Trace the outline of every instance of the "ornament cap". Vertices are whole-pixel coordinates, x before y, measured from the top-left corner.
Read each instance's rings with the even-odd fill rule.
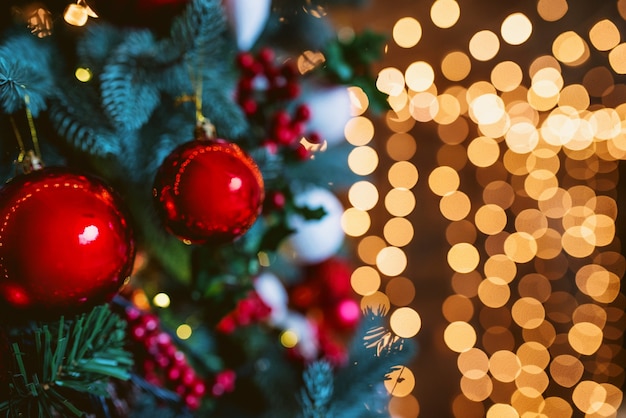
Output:
[[[21,154],[16,163],[16,174],[27,174],[34,171],[43,169],[44,165],[43,161],[32,149],[24,154]]]
[[[197,123],[194,132],[194,137],[197,139],[207,139],[212,140],[216,139],[216,131],[215,126],[206,119],[202,117]]]

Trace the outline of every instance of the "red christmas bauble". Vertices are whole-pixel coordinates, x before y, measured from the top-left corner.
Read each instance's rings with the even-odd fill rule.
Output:
[[[9,307],[31,312],[36,315],[81,311],[110,300],[124,283],[131,272],[134,256],[134,244],[131,227],[120,197],[100,179],[66,168],[46,168],[12,178],[0,191],[0,299]]]
[[[166,158],[159,169],[155,178],[153,194],[167,230],[185,242],[199,244],[229,242],[243,235],[253,224],[260,213],[264,196],[264,186],[261,173],[255,162],[237,145],[221,139],[209,139],[201,138],[180,145]]]

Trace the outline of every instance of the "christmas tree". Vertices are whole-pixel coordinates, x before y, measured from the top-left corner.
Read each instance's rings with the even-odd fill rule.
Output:
[[[372,112],[384,105],[370,77],[369,66],[378,58],[384,39],[373,32],[339,38],[326,14],[326,6],[358,7],[359,1],[339,0],[322,5],[308,0],[130,0],[88,1],[48,0],[41,2],[14,0],[3,3],[0,44],[1,174],[6,183],[0,191],[0,271],[0,412],[6,416],[202,417],[385,417],[388,394],[382,382],[413,353],[412,345],[392,333],[386,323],[384,309],[362,311],[350,291],[350,249],[341,230],[341,189],[355,180],[344,161],[349,150],[336,126],[349,115],[349,87],[366,93]]]

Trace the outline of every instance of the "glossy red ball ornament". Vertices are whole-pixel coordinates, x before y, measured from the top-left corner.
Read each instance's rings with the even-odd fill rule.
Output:
[[[133,236],[128,216],[120,197],[100,179],[71,169],[50,167],[17,176],[8,182],[0,191],[0,301],[7,307],[30,312],[34,316],[70,313],[86,310],[98,304],[107,302],[116,294],[131,272],[135,252]]]
[[[253,225],[261,211],[264,194],[264,184],[260,170],[251,157],[235,144],[221,139],[209,139],[202,137],[178,146],[162,163],[155,178],[153,193],[157,206],[167,230],[187,243],[204,244],[209,243],[216,244],[229,242],[241,236]]]

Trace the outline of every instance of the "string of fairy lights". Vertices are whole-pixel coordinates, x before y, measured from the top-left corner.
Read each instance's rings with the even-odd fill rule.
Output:
[[[626,45],[617,23],[626,19],[626,1],[619,0],[613,12],[599,18],[588,28],[567,28],[552,37],[529,65],[515,60],[498,60],[498,53],[509,47],[524,47],[540,23],[532,21],[529,13],[514,12],[502,17],[498,31],[477,28],[464,45],[452,45],[439,62],[428,62],[422,56],[402,69],[389,66],[378,72],[377,88],[388,95],[391,108],[384,120],[389,131],[380,151],[373,146],[374,124],[359,112],[346,126],[346,139],[355,147],[349,159],[350,168],[363,177],[380,171],[384,157],[390,160],[385,187],[366,181],[357,182],[350,191],[350,206],[344,214],[344,232],[357,239],[357,252],[362,264],[352,274],[352,287],[362,298],[362,306],[384,306],[390,313],[390,327],[397,337],[414,338],[422,327],[422,317],[412,306],[416,289],[407,274],[407,247],[416,233],[411,216],[417,202],[413,190],[420,176],[414,160],[419,144],[416,132],[422,124],[435,124],[440,143],[436,168],[422,176],[439,202],[439,214],[449,223],[444,233],[449,247],[443,249],[451,273],[447,279],[453,291],[440,306],[448,324],[442,332],[446,348],[457,354],[458,394],[450,403],[454,417],[514,418],[523,416],[568,417],[579,414],[597,417],[615,417],[622,401],[624,317],[626,299],[619,289],[626,264],[616,237],[618,165],[626,156],[626,86],[614,80],[626,72]],[[394,47],[405,49],[407,58],[422,38],[424,24],[444,31],[456,25],[463,11],[456,0],[435,0],[428,16],[399,18],[391,29]],[[419,395],[414,393],[415,375],[406,365],[398,365],[385,383],[392,396],[389,408],[392,417],[415,418],[420,414]],[[539,0],[534,11],[545,24],[555,24],[565,16],[571,5],[564,0]],[[381,203],[388,215],[381,235],[372,231],[372,211]],[[491,70],[483,80],[468,81],[473,67],[489,63]],[[585,69],[579,82],[566,82],[563,74],[570,68]],[[591,64],[590,56],[600,53],[607,59],[600,65]],[[391,189],[382,197],[378,194],[389,185]]]

